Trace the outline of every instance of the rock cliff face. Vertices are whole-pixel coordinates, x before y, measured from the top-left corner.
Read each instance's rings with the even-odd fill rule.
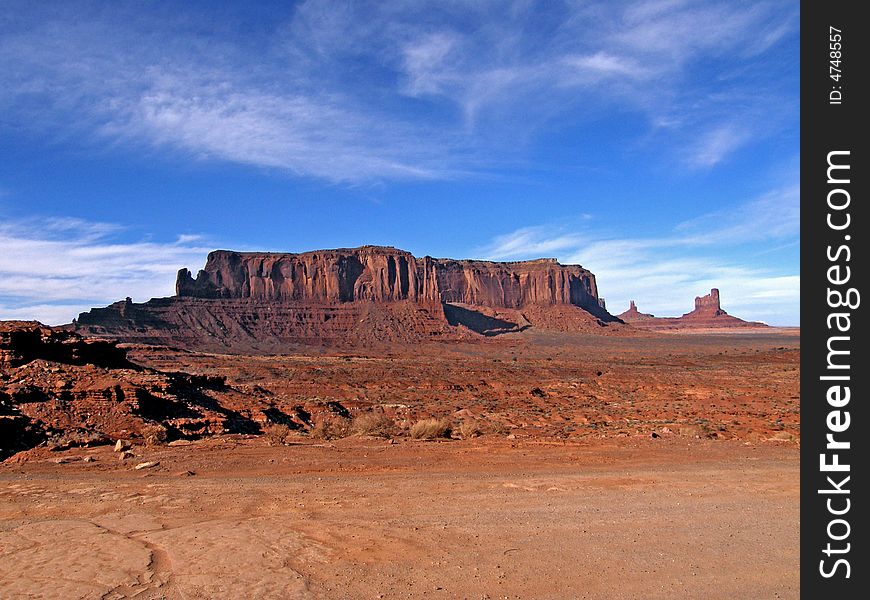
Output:
[[[391,302],[407,300],[422,304],[459,303],[498,308],[521,308],[528,305],[571,304],[598,312],[602,308],[593,274],[577,265],[561,265],[554,259],[499,263],[483,261],[417,258],[405,251],[387,247],[364,246],[360,248],[318,251],[295,254],[218,251],[210,253],[205,268],[194,278],[186,268],[179,271],[176,287],[177,296],[210,299],[247,299],[266,302],[287,301],[331,304],[356,301]]]
[[[205,268],[193,279],[186,268],[179,271],[175,292],[180,297],[242,299],[271,302],[293,301],[300,302],[335,303],[365,300],[377,302],[389,302],[420,299],[422,283],[418,278],[417,262],[410,253],[393,249],[374,247],[364,247],[351,250],[331,250],[294,254],[266,253],[244,253],[218,250],[209,254]]]
[[[73,326],[78,332],[134,342],[167,344],[194,349],[239,349],[243,351],[276,352],[290,344],[344,344],[408,342],[479,334],[489,336],[535,327],[565,331],[616,329],[621,323],[607,312],[599,296],[594,275],[578,265],[561,265],[554,259],[511,262],[417,258],[405,251],[389,247],[365,246],[358,248],[315,251],[295,254],[221,251],[210,252],[205,266],[194,278],[188,269],[179,270],[175,296],[137,304],[127,300],[81,314]]]

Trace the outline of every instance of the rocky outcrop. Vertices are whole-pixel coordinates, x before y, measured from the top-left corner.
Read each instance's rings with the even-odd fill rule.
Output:
[[[720,307],[719,289],[713,288],[710,293],[704,296],[699,296],[694,299],[694,310],[682,316],[686,318],[711,318],[728,314]]]
[[[229,433],[260,434],[277,424],[299,432],[309,432],[337,416],[348,424],[351,412],[372,404],[361,397],[351,357],[338,361],[333,357],[320,364],[303,358],[299,369],[290,368],[279,376],[281,395],[258,385],[263,375],[279,372],[267,363],[248,363],[248,357],[241,359],[237,377],[230,380],[210,366],[194,373],[175,370],[187,352],[139,346],[133,350],[134,360],[128,360],[127,349],[107,340],[90,340],[68,330],[32,322],[0,322],[4,351],[16,358],[0,365],[0,461],[37,447],[63,451],[73,446],[115,444],[118,439],[134,443],[133,453],[139,457],[143,443],[148,445]],[[338,366],[341,373],[347,372],[354,383],[341,386],[321,385],[324,364]],[[68,350],[89,344],[111,350],[112,361],[97,353],[79,354]],[[329,393],[338,387],[344,390],[340,402]],[[41,340],[35,347],[31,338],[35,330]],[[137,304],[125,308],[128,315],[135,313]],[[384,360],[392,371],[392,359]],[[239,359],[222,355],[231,361]]]
[[[713,288],[708,295],[695,297],[694,310],[684,314],[680,317],[668,317],[662,318],[639,312],[634,301],[630,301],[629,309],[617,316],[622,320],[638,328],[654,330],[705,329],[767,327],[765,323],[745,321],[729,314],[721,308],[719,289]]]
[[[79,365],[90,364],[110,368],[128,366],[125,352],[117,347],[117,343],[109,340],[84,338],[72,332],[46,326],[36,321],[1,321],[0,326],[0,368],[16,367],[38,359],[68,364]]]
[[[408,300],[421,304],[459,303],[497,308],[521,308],[528,305],[570,304],[600,313],[602,307],[593,273],[577,265],[561,265],[555,259],[509,262],[439,259],[430,257],[416,258],[408,252],[389,247],[364,246],[359,248],[317,251],[298,254],[216,251],[209,254],[206,265],[194,278],[186,268],[179,271],[176,287],[176,296],[209,299],[246,299],[263,302],[302,302],[331,304],[357,301],[390,302]]]
[[[127,300],[81,314],[72,327],[84,334],[111,337],[125,341],[167,345],[200,350],[278,353],[293,345],[359,345],[457,338],[477,334],[487,336],[520,331],[530,327],[570,331],[598,331],[610,324],[621,325],[604,307],[592,273],[578,265],[561,265],[554,259],[508,262],[420,258],[391,247],[365,246],[358,248],[315,251],[295,254],[221,251],[210,252],[205,267],[194,276],[186,269],[179,270],[175,296],[137,304]]]
[[[226,386],[223,378],[155,370],[129,362],[125,351],[113,341],[88,339],[68,330],[46,326],[36,322],[0,321],[0,351],[4,357],[0,367],[0,459],[45,442],[56,447],[109,442],[119,438],[158,436],[162,439],[174,437],[189,437],[228,432],[255,433],[260,428],[249,416],[230,407],[251,404],[241,393]]]
[[[629,309],[616,316],[621,320],[627,323],[632,323],[656,318],[652,314],[642,313],[638,311],[635,301],[631,299]]]

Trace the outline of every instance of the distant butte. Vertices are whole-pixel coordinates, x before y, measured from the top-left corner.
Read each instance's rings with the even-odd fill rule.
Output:
[[[630,305],[628,310],[618,315],[618,318],[628,323],[633,323],[651,319],[655,319],[654,315],[639,312],[637,308],[634,300],[630,300]]]
[[[131,342],[167,345],[196,350],[280,351],[289,344],[354,345],[382,342],[415,342],[427,339],[448,339],[516,332],[532,327],[558,331],[617,331],[625,326],[607,312],[593,273],[578,265],[563,265],[550,258],[513,262],[420,258],[394,247],[366,246],[352,248],[293,253],[241,252],[218,250],[210,253],[204,268],[194,277],[186,267],[178,272],[175,296],[137,304],[127,300],[81,314],[71,326],[80,333]]]
[[[694,303],[695,308],[690,312],[684,314],[680,317],[666,317],[662,318],[639,312],[634,300],[630,301],[629,309],[618,315],[619,319],[637,328],[656,330],[681,329],[707,329],[761,327],[768,327],[762,322],[749,322],[730,315],[721,308],[719,290],[713,287],[708,295],[696,297]]]

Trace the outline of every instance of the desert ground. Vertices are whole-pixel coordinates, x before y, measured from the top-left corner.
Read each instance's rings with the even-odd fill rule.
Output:
[[[141,346],[130,347],[131,360],[150,367],[223,377],[240,398],[249,391],[285,415],[298,403],[338,403],[352,413],[378,408],[396,425],[391,438],[360,434],[320,437],[296,430],[283,437],[235,433],[165,442],[134,439],[126,457],[107,444],[52,448],[45,445],[11,456],[0,467],[0,598],[799,598],[799,333],[772,329],[753,332],[600,336],[524,332],[476,342],[435,343],[405,348],[299,348],[278,357],[207,354]],[[406,435],[410,424],[431,416],[454,424],[454,439],[418,440]]]

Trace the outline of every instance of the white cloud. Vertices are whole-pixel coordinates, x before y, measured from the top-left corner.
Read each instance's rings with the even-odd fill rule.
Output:
[[[111,224],[86,222],[74,219],[47,219],[43,221],[4,221],[0,226],[0,319],[37,319],[49,324],[69,323],[78,313],[96,306],[103,306],[128,295],[138,302],[154,297],[174,294],[175,274],[179,268],[204,264],[205,258],[210,249],[196,243],[204,241],[198,236],[181,235],[172,243],[140,242],[119,242],[114,239],[122,228]]]
[[[35,320],[48,325],[61,325],[69,323],[82,312],[89,309],[82,304],[33,304],[25,306],[8,305],[0,300],[0,320],[15,320],[30,321]]]

